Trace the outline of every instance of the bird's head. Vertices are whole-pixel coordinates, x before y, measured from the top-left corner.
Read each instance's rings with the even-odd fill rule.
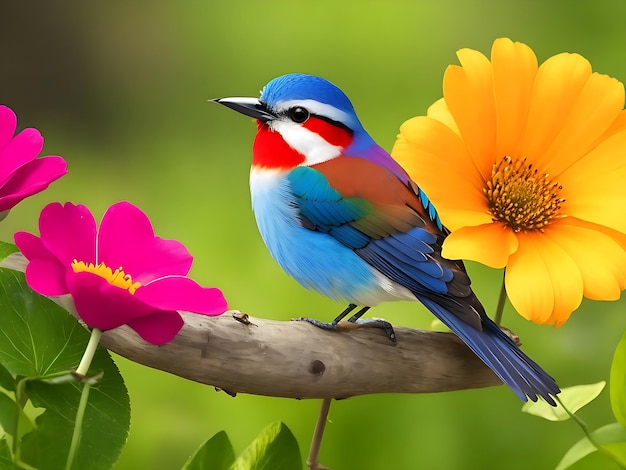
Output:
[[[357,152],[374,143],[363,128],[349,99],[337,86],[320,77],[303,74],[289,74],[273,79],[264,87],[259,98],[249,98],[235,97],[215,99],[214,101],[257,120],[258,132],[255,140],[253,166],[266,168],[287,169],[302,165],[308,166],[323,162],[352,151]]]

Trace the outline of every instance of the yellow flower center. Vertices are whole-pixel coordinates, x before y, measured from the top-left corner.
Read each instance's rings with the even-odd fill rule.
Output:
[[[75,273],[82,272],[87,272],[98,275],[106,280],[110,284],[126,290],[131,294],[135,294],[136,290],[142,285],[138,282],[133,283],[131,275],[124,272],[122,267],[120,267],[114,271],[103,263],[95,265],[94,263],[87,263],[74,259],[71,266]]]
[[[491,178],[486,184],[484,191],[493,220],[505,223],[516,232],[535,230],[542,230],[553,218],[557,217],[562,204],[566,199],[559,197],[562,186],[557,182],[553,182],[548,173],[542,173],[530,163],[526,163],[526,157],[514,160],[511,156],[506,156],[499,161],[493,164]]]

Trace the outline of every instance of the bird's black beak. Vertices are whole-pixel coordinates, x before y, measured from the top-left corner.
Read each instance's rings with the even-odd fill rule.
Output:
[[[277,117],[268,110],[267,106],[256,98],[238,97],[229,97],[227,98],[220,98],[209,100],[223,105],[238,112],[259,120],[265,122],[275,119]]]

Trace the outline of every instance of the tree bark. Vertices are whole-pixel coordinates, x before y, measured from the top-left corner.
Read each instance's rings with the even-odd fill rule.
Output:
[[[488,367],[454,334],[395,327],[397,344],[392,344],[382,330],[371,328],[355,328],[353,324],[339,323],[346,328],[333,331],[324,330],[302,321],[276,321],[248,316],[237,311],[229,311],[220,316],[210,317],[181,312],[185,324],[177,336],[170,342],[162,346],[149,345],[127,326],[104,332],[100,342],[108,349],[135,362],[224,390],[229,394],[244,393],[277,397],[304,398],[345,398],[358,395],[381,393],[430,393],[495,386],[503,384]],[[25,265],[20,253],[9,257],[0,265],[23,271]],[[70,297],[52,299],[75,314]]]
[[[347,331],[326,331],[304,322],[273,321],[249,316],[247,325],[235,319],[236,312],[228,312],[218,317],[208,317],[182,312],[186,324],[173,341],[160,347],[147,344],[128,328],[106,331],[100,342],[108,349],[133,361],[195,381],[215,386],[228,392],[298,398],[346,398],[351,396],[378,393],[426,393],[484,387],[502,383],[454,334],[401,328],[395,328],[398,342],[393,346],[382,330],[360,328]]]

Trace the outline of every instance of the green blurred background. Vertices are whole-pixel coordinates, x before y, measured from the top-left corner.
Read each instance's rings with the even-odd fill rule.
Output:
[[[86,203],[98,217],[112,203],[126,198],[147,212],[160,236],[181,239],[196,257],[192,274],[200,283],[222,287],[232,307],[257,316],[279,319],[305,315],[331,320],[342,306],[306,290],[287,277],[271,259],[257,233],[249,203],[248,174],[254,122],[206,101],[224,95],[254,96],[274,76],[294,71],[321,75],[338,84],[350,96],[366,128],[381,145],[390,150],[401,122],[420,113],[441,96],[441,81],[446,65],[456,63],[455,50],[467,46],[488,54],[493,40],[504,35],[532,46],[541,61],[562,51],[578,52],[588,58],[596,70],[626,81],[626,1],[422,1],[388,2],[290,1],[252,2],[242,1],[149,0],[93,2],[48,0],[44,2],[3,0],[0,6],[0,101],[17,111],[20,127],[38,127],[46,138],[45,154],[61,154],[68,160],[70,173],[47,191],[20,204],[2,225],[2,239],[11,240],[14,230],[36,230],[37,214],[46,203],[55,200]],[[522,403],[506,387],[432,395],[388,395],[360,397],[333,403],[320,460],[335,469],[502,469],[553,468],[567,449],[583,435],[572,422],[552,423],[519,412]],[[204,440],[224,428],[239,453],[264,426],[281,419],[294,431],[305,457],[320,403],[242,395],[233,398],[214,389],[116,358],[128,384],[132,405],[132,431],[117,468],[177,469]],[[626,326],[625,300],[613,303],[585,302],[566,325],[557,330],[529,324],[507,307],[504,323],[522,338],[525,350],[566,386],[607,380],[613,351]],[[428,328],[433,317],[417,304],[400,303],[377,308],[374,313],[398,325]],[[470,263],[475,289],[489,310],[495,307],[501,273]],[[606,389],[598,400],[579,413],[592,430],[613,420]],[[597,454],[575,466],[579,469],[613,468]]]

